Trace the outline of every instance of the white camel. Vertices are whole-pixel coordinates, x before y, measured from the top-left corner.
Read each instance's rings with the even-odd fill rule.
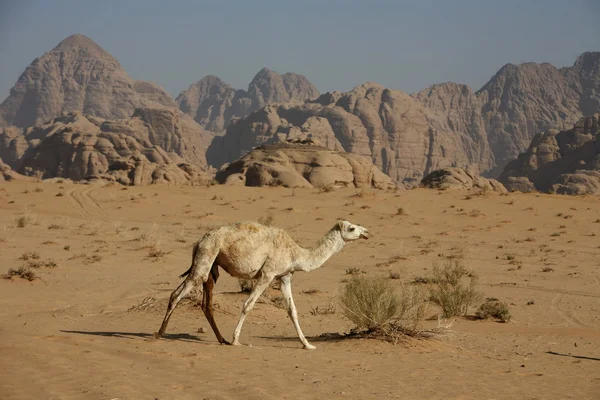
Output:
[[[218,266],[234,277],[255,280],[255,284],[249,296],[243,305],[238,323],[234,331],[232,345],[239,345],[239,338],[242,326],[247,315],[251,311],[259,297],[275,278],[279,279],[288,314],[293,322],[299,338],[306,350],[316,348],[308,342],[299,325],[296,308],[292,297],[291,280],[293,273],[297,271],[308,272],[320,267],[334,254],[340,251],[347,242],[370,237],[366,228],[346,221],[339,221],[312,249],[306,249],[299,246],[283,229],[265,226],[254,222],[240,222],[220,227],[206,233],[194,246],[191,267],[179,277],[186,278],[171,295],[165,317],[159,330],[153,336],[158,339],[164,334],[170,317],[180,300],[194,288],[201,281],[204,289],[202,309],[220,344],[229,344],[220,333],[215,323],[212,311],[212,290],[218,277]]]

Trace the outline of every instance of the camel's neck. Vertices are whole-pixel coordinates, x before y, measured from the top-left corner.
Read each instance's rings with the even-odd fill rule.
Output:
[[[332,256],[343,249],[345,243],[338,228],[333,228],[318,242],[316,246],[310,249],[301,249],[298,259],[298,269],[307,272],[320,267]]]

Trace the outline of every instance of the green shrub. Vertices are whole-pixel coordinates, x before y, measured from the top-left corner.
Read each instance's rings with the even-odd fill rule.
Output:
[[[430,300],[442,308],[442,317],[449,318],[449,317],[465,315],[471,306],[481,300],[481,294],[475,290],[477,277],[466,269],[462,261],[458,259],[446,259],[441,267],[439,264],[434,266],[432,282],[434,283],[430,289]]]
[[[487,298],[485,302],[480,305],[475,314],[476,317],[482,319],[494,318],[500,320],[504,322],[508,322],[511,318],[510,312],[506,303],[499,300],[495,298]]]

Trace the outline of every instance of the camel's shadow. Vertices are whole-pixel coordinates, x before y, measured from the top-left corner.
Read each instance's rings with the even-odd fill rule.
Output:
[[[149,341],[155,340],[153,333],[137,332],[125,332],[103,331],[88,331],[66,330],[60,330],[60,332],[66,333],[97,336],[110,337],[129,339],[143,339]],[[184,333],[179,333],[177,334],[164,334],[160,339],[173,340],[179,340],[189,342],[207,342],[200,337]]]
[[[359,339],[364,337],[363,335],[351,333],[344,334],[338,333],[324,333],[317,336],[307,336],[307,340],[310,342],[338,342],[350,340],[355,339]],[[300,339],[296,336],[259,336],[261,339],[284,342],[296,342]]]
[[[600,358],[585,356],[576,355],[560,353],[552,351],[546,351],[546,354],[554,355],[556,356],[569,357],[573,358],[580,359],[595,361],[600,361]]]

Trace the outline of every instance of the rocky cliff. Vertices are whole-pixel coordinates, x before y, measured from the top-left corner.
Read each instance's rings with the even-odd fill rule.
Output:
[[[44,179],[56,177],[68,178],[76,181],[93,177],[115,180],[121,183],[137,185],[155,183],[194,184],[209,182],[213,174],[206,166],[204,156],[208,140],[204,131],[193,121],[176,110],[152,109],[137,109],[132,118],[117,120],[107,120],[78,113],[67,113],[44,124],[24,129],[9,128],[0,131],[0,152],[7,163],[19,173]]]
[[[242,119],[232,123],[224,136],[215,138],[207,153],[207,160],[213,167],[234,160],[253,147],[269,143],[283,142],[296,138],[310,138],[317,144],[333,150],[342,150],[370,158],[374,164],[396,181],[409,185],[418,185],[423,176],[432,171],[446,166],[473,167],[480,171],[491,167],[492,161],[484,132],[477,128],[461,130],[453,126],[445,114],[434,109],[425,107],[406,93],[387,89],[375,83],[365,83],[346,93],[335,92],[322,95],[318,99],[299,105],[281,104],[268,106]],[[460,101],[468,102],[469,95]],[[476,117],[468,116],[463,123],[468,124],[467,119]]]
[[[272,103],[287,102],[295,102],[299,103],[318,97],[319,93],[315,86],[310,83],[306,77],[293,73],[279,74],[264,67],[256,75],[249,85],[248,90],[236,90],[216,76],[207,76],[192,85],[185,91],[180,94],[176,99],[179,108],[208,130],[218,132],[224,131],[231,121],[235,118],[241,118],[246,116],[250,113]]]
[[[595,114],[578,121],[572,129],[560,131],[552,129],[535,136],[526,152],[522,154],[515,160],[508,164],[499,179],[509,190],[530,191],[534,190],[564,194],[577,194],[600,193],[600,114]]]

